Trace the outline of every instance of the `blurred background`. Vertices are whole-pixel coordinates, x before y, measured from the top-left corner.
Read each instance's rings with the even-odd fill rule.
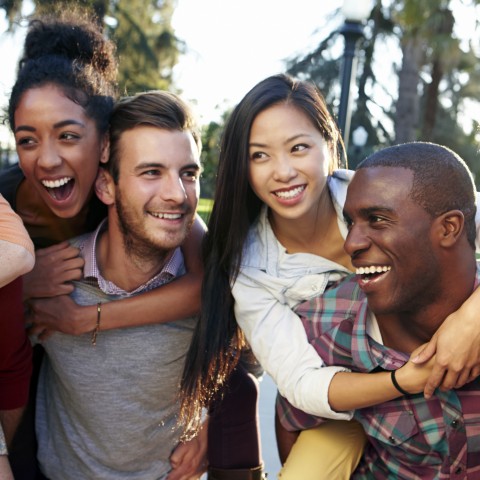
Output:
[[[479,40],[480,0],[315,0],[108,0],[76,0],[73,4],[82,4],[92,8],[105,28],[105,33],[116,41],[120,58],[120,93],[130,94],[149,89],[163,88],[178,92],[195,104],[202,124],[204,141],[202,191],[207,209],[213,195],[219,142],[224,122],[232,108],[250,88],[268,75],[284,72],[314,81],[322,91],[333,113],[338,117],[348,148],[348,161],[351,168],[372,151],[391,144],[414,140],[431,141],[447,145],[462,156],[479,179],[480,167],[479,154],[480,44]],[[0,77],[0,107],[5,107],[14,78],[28,16],[34,12],[51,8],[53,0],[0,0],[0,55],[2,62]],[[16,161],[14,142],[5,123],[0,129],[0,161],[3,165]]]

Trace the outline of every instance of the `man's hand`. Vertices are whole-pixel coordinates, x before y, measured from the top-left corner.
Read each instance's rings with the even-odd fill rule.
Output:
[[[197,436],[191,440],[178,445],[170,457],[170,461],[172,469],[167,478],[169,480],[197,480],[206,471],[208,466],[207,459],[207,430],[208,428],[207,421],[203,425]]]
[[[83,270],[84,260],[78,256],[79,252],[78,248],[73,247],[67,242],[63,242],[44,249],[40,249],[36,251],[35,265],[33,270],[24,276],[24,299],[44,297],[51,297],[59,295],[70,294],[73,290],[73,285],[69,282],[81,279],[83,275]]]
[[[430,398],[438,386],[443,391],[455,388],[459,388],[465,384],[470,382],[480,375],[480,319],[478,315],[480,308],[480,292],[478,288],[459,310],[449,315],[423,350],[416,355],[412,360],[416,364],[426,363],[436,353],[436,360],[431,374],[426,384],[424,391],[425,398]]]
[[[58,331],[70,335],[79,335],[92,331],[95,325],[88,321],[92,315],[81,314],[81,310],[88,308],[77,305],[68,295],[57,296],[57,297],[32,300],[28,302],[30,308],[26,315],[27,324],[31,324],[29,331],[29,335],[38,335],[40,340],[44,340],[48,335],[54,331]]]

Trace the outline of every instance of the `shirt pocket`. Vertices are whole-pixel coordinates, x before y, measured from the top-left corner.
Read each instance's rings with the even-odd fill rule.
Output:
[[[367,429],[367,433],[379,442],[391,447],[397,448],[407,442],[418,433],[419,429],[414,415],[412,411],[407,410],[403,411],[384,411],[373,413],[369,417]]]

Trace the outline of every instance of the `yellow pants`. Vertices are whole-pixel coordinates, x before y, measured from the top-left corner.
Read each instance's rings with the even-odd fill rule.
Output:
[[[338,421],[327,421],[320,426],[312,429],[302,431],[294,445],[278,477],[282,480],[348,480],[360,461],[366,441],[366,437],[362,426],[356,421]]]

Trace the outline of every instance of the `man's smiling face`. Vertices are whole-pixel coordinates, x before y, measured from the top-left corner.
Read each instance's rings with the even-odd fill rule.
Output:
[[[432,250],[430,233],[433,219],[423,208],[410,198],[414,172],[406,168],[388,167],[369,167],[357,171],[349,187],[344,212],[350,230],[345,243],[345,250],[351,256],[353,265],[357,268],[358,282],[360,287],[367,295],[370,307],[376,314],[397,313],[415,310],[432,300],[436,294],[435,280],[437,277],[438,263]]]

